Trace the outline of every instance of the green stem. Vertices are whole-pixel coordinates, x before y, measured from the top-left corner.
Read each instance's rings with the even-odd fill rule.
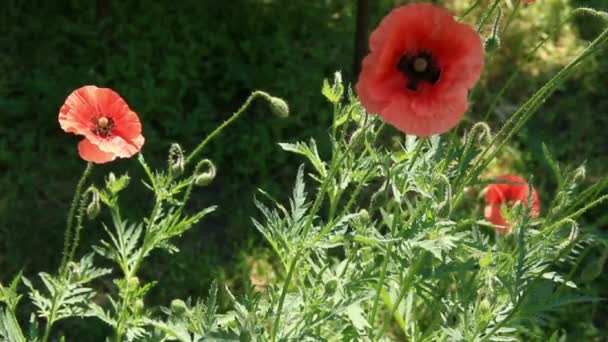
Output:
[[[520,0],[518,1],[517,1],[514,7],[512,12],[510,13],[505,25],[502,31],[503,34],[509,31],[507,31],[509,27],[515,18],[517,12],[520,7],[522,1]]]
[[[272,341],[275,342],[278,332],[282,309],[286,296],[287,292],[287,288],[288,288],[292,278],[299,258],[301,254],[303,249],[299,248],[291,262],[283,287],[277,308],[276,317],[273,324],[272,335]]]
[[[403,282],[399,293],[396,301],[392,307],[390,316],[394,316],[398,307],[410,288],[413,282],[414,278],[416,274],[419,270],[422,265],[427,253],[423,252],[418,258],[415,264],[409,269],[406,277]],[[373,340],[380,340],[388,328],[388,325],[390,321],[388,318],[384,323],[379,335]]]
[[[477,26],[477,30],[479,33],[490,16],[491,15],[502,0],[495,0],[495,1],[492,5],[488,11],[484,12],[480,21],[478,25]]]
[[[529,52],[523,57],[524,63],[530,62],[540,48],[549,40],[556,36],[564,25],[570,21],[574,16],[580,13],[585,14],[594,14],[589,9],[583,8],[579,8],[572,11],[567,18],[562,21],[552,32],[545,37]],[[507,81],[492,100],[484,116],[483,121],[487,121],[489,117],[494,111],[498,103],[506,91],[520,75],[520,70],[516,69],[511,75]],[[512,18],[510,17],[503,31],[506,31],[507,26],[509,25]],[[519,1],[516,6],[520,5]]]
[[[574,68],[584,59],[598,51],[599,47],[608,39],[608,29],[606,29],[578,56],[565,67],[561,70],[546,84],[527,101],[524,104],[505,124],[496,135],[489,145],[480,155],[468,174],[458,186],[456,193],[458,194],[454,202],[458,203],[462,196],[464,187],[473,179],[478,176],[483,169],[489,164],[502,148],[518,130],[522,128],[523,126],[558,87],[574,72]]]
[[[262,91],[254,91],[248,98],[242,106],[227,120],[219,126],[200,143],[195,149],[186,159],[183,166],[186,166],[198,156],[212,139],[218,135],[227,127],[239,118],[242,113],[248,108],[255,99],[259,97],[263,97],[270,101],[271,97],[270,95]]]
[[[304,239],[308,239],[308,234],[312,226],[314,218],[320,209],[331,181],[335,176],[339,168],[339,166],[349,154],[352,147],[355,145],[356,141],[348,145],[342,155],[338,156],[334,155],[332,158],[332,165],[328,174],[324,180],[312,206],[311,210],[308,215],[308,218],[302,230],[301,235]],[[277,308],[276,317],[273,324],[272,341],[276,341],[282,310],[290,282],[299,259],[306,246],[303,246],[298,249],[291,262],[289,267],[287,276],[283,285],[282,291]],[[364,127],[367,128],[372,124],[370,123]],[[359,136],[365,136],[363,134]]]
[[[379,307],[380,297],[381,297],[387,270],[389,261],[392,256],[392,250],[394,243],[392,240],[387,247],[387,252],[382,265],[380,276],[377,286],[376,291],[377,294],[374,300],[372,307],[372,312],[370,318],[370,322],[372,326],[374,326],[377,313]]]
[[[476,8],[477,8],[481,1],[482,0],[476,0],[474,4],[469,7],[458,19],[460,21],[461,21]]]
[[[60,275],[65,275],[66,267],[70,253],[70,244],[73,224],[75,216],[77,210],[78,202],[87,179],[91,172],[93,167],[93,163],[89,162],[86,167],[77,185],[67,219],[66,228],[64,239],[63,255],[59,271]]]
[[[87,195],[94,190],[90,188],[82,194],[78,209],[76,217],[76,224],[75,233],[69,256],[67,260],[66,265],[73,261],[79,243],[82,227],[83,229],[83,218],[85,214],[85,209],[87,205]]]
[[[56,312],[57,308],[57,298],[61,296],[62,296],[62,291],[59,292],[54,294],[52,298],[52,302],[50,311],[46,326],[45,325],[45,330],[42,342],[48,342],[52,328],[53,324],[54,326]]]

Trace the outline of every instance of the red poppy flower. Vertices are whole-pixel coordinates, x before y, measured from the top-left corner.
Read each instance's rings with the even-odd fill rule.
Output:
[[[140,151],[144,143],[144,138],[142,134],[142,127],[138,115],[130,109],[127,103],[114,90],[107,88],[99,88],[95,86],[83,86],[70,94],[61,108],[59,114],[59,122],[62,129],[67,132],[82,135],[86,138],[78,144],[79,153],[82,159],[96,163],[106,163],[117,158],[127,158],[131,157]]]
[[[528,3],[532,3],[536,1],[537,0],[523,0],[523,2]]]
[[[530,192],[530,188],[525,179],[517,175],[504,175],[495,178],[509,183],[492,184],[487,187],[486,197],[485,197],[487,205],[485,209],[484,214],[487,220],[497,225],[497,232],[503,234],[510,233],[512,226],[504,217],[501,210],[501,205],[506,205],[511,207],[518,202],[527,205]],[[537,191],[532,188],[532,202],[530,216],[534,218],[538,217],[540,213],[540,203]]]
[[[356,87],[359,98],[364,107],[370,112],[378,114],[386,121],[407,133],[424,136],[446,132],[455,126],[463,116],[468,106],[467,100],[468,92],[479,79],[484,63],[484,53],[482,40],[479,35],[472,27],[458,22],[444,9],[428,4],[410,4],[396,9],[383,19],[379,26],[370,37],[370,52],[363,61],[361,73]]]

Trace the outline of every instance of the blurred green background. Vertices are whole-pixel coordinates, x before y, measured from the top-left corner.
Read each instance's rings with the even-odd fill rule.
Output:
[[[215,161],[219,174],[212,186],[197,190],[192,206],[220,205],[220,209],[180,240],[181,254],[154,254],[142,278],[161,280],[150,297],[151,303],[166,304],[173,298],[205,296],[210,281],[218,277],[238,292],[249,286],[251,261],[268,259],[266,249],[250,223],[250,217],[258,215],[251,203],[256,189],[261,187],[281,200],[287,197],[300,160],[280,151],[276,142],[317,138],[326,153],[331,110],[320,94],[321,81],[341,69],[346,81],[355,82],[353,67],[357,5],[355,0],[109,1],[24,1],[4,0],[0,12],[0,218],[0,282],[5,283],[22,268],[29,277],[40,271],[52,271],[59,265],[65,217],[75,184],[85,165],[78,157],[76,146],[79,138],[61,132],[57,120],[58,109],[71,91],[87,83],[114,88],[142,118],[146,143],[142,152],[153,167],[164,168],[170,142],[180,142],[187,152],[235,110],[253,90],[260,89],[289,101],[292,115],[284,120],[273,117],[264,103],[259,103],[208,148],[205,156]],[[542,155],[541,144],[543,140],[563,165],[577,165],[586,161],[589,183],[606,175],[608,159],[608,99],[605,81],[608,77],[608,55],[604,53],[587,62],[529,123],[511,146],[514,152],[506,159],[507,171],[533,174],[547,201],[553,188],[552,174]],[[606,0],[537,0],[536,4],[523,6],[503,35],[503,47],[490,56],[484,78],[472,96],[472,108],[461,128],[484,118],[492,98],[515,69],[522,74],[488,118],[494,130],[527,98],[600,32],[601,23],[587,18],[566,26],[527,63],[522,57],[574,7],[587,6],[608,10]],[[608,327],[606,311],[599,306],[578,309],[587,317],[555,328],[588,333],[588,338],[599,338]],[[133,181],[123,202],[131,217],[139,218],[153,205],[141,182]],[[94,179],[99,184],[108,172],[128,172],[135,180],[141,172],[135,160],[123,160],[95,168]],[[370,30],[394,7],[407,1],[369,0]],[[87,226],[81,250],[104,237],[99,221]],[[608,280],[601,272],[585,289],[596,295],[608,296],[608,290],[600,285]],[[597,210],[586,224],[599,229],[608,224],[606,210]],[[461,13],[472,1],[442,1],[456,13]],[[589,260],[598,260],[604,251],[598,247],[589,254]],[[89,331],[103,329],[101,323],[90,321]],[[465,20],[475,23],[475,12]]]

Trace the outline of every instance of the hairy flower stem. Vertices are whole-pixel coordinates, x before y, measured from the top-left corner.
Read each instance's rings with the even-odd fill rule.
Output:
[[[520,1],[517,1],[513,8],[513,9],[507,18],[506,23],[504,26],[504,28],[502,30],[502,34],[504,34],[508,29],[515,18],[518,11],[521,5],[522,1],[523,0],[518,0]]]
[[[75,255],[79,242],[82,228],[83,228],[83,218],[85,214],[85,210],[87,205],[87,196],[94,190],[90,188],[82,194],[81,198],[76,217],[76,224],[75,228],[74,237],[66,264],[69,264],[74,259]]]
[[[64,243],[62,260],[60,265],[59,272],[61,275],[65,275],[66,270],[66,266],[69,260],[70,252],[70,244],[72,232],[73,224],[77,210],[78,205],[83,189],[88,177],[91,172],[93,167],[93,163],[89,162],[86,167],[77,185],[70,209],[68,214],[65,233],[64,238]]]
[[[249,108],[249,107],[256,98],[261,97],[265,98],[266,100],[270,101],[271,97],[268,93],[261,91],[254,91],[248,98],[240,108],[227,120],[219,126],[200,143],[194,150],[186,159],[183,166],[186,166],[196,158],[203,150],[206,146],[212,139],[218,135],[227,127],[237,120],[245,110]]]
[[[461,21],[476,8],[477,8],[481,1],[482,0],[476,0],[474,4],[469,7],[458,19],[460,21]]]
[[[478,25],[477,26],[477,31],[480,32],[488,19],[498,6],[503,0],[495,0],[491,7],[486,11],[484,12],[480,21]]]
[[[577,8],[570,13],[561,23],[554,28],[552,32],[540,40],[540,42],[528,53],[523,58],[523,62],[530,62],[540,48],[548,41],[556,37],[563,27],[565,25],[573,18],[579,14],[587,14],[589,15],[602,16],[593,10],[585,8]],[[504,94],[518,78],[520,74],[520,69],[516,69],[511,75],[496,95],[492,99],[482,121],[487,121],[489,117],[493,112]],[[511,17],[510,17],[503,31],[505,31],[510,22]],[[521,3],[517,2],[516,7]]]

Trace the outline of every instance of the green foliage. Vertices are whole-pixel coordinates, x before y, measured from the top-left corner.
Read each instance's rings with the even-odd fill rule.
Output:
[[[87,81],[116,87],[142,116],[146,128],[148,162],[140,155],[141,171],[130,171],[155,197],[151,213],[143,218],[148,202],[139,200],[129,176],[109,173],[104,186],[77,190],[69,218],[75,221],[75,238],[67,237],[62,267],[58,273],[40,272],[40,284],[18,275],[8,288],[0,286],[0,341],[48,341],[55,323],[91,316],[109,327],[118,341],[297,340],[443,340],[502,341],[537,338],[556,340],[585,329],[585,338],[597,337],[587,309],[602,297],[603,266],[608,258],[606,238],[596,229],[607,222],[604,216],[590,222],[583,216],[607,201],[608,177],[596,179],[591,186],[583,188],[587,165],[598,174],[597,159],[575,168],[562,160],[591,154],[577,146],[561,148],[563,136],[546,146],[539,142],[548,137],[531,133],[536,125],[569,120],[579,128],[567,130],[565,142],[599,124],[560,116],[564,110],[578,114],[580,100],[595,92],[605,66],[598,55],[599,39],[568,66],[549,79],[561,65],[551,64],[536,78],[528,63],[516,73],[534,81],[506,96],[486,84],[473,94],[472,111],[500,117],[527,90],[539,85],[540,90],[513,113],[495,136],[485,123],[476,123],[460,138],[455,134],[425,139],[396,135],[376,117],[369,116],[337,72],[332,83],[324,80],[321,93],[334,109],[329,146],[319,139],[331,118],[321,115],[321,99],[314,90],[323,73],[349,61],[344,49],[352,22],[353,6],[341,1],[283,3],[241,0],[228,4],[185,2],[176,15],[166,15],[168,5],[151,4],[145,8],[149,15],[131,16],[138,4],[115,3],[113,15],[93,24],[91,9],[44,4],[51,11],[65,10],[67,25],[45,27],[45,35],[25,57],[19,45],[4,39],[10,53],[0,59],[4,74],[0,80],[0,123],[11,123],[11,130],[1,129],[0,147],[16,145],[49,157],[32,175],[18,170],[41,163],[39,158],[7,148],[0,149],[0,163],[13,166],[0,184],[31,185],[60,204],[45,203],[44,227],[58,228],[52,218],[68,197],[62,196],[76,163],[56,163],[57,158],[76,153],[65,144],[40,144],[45,139],[57,139],[47,120],[18,121],[19,115],[57,107],[66,90]],[[218,225],[239,223],[249,210],[242,196],[261,179],[267,180],[254,203],[262,213],[252,223],[276,254],[280,281],[261,293],[230,293],[241,284],[229,284],[221,293],[214,282],[206,300],[173,300],[167,308],[154,305],[188,286],[203,289],[198,275],[208,276],[196,250],[181,260],[173,254],[190,246],[176,241],[217,208],[203,203],[228,203]],[[540,167],[531,161],[528,172],[545,198],[542,219],[531,220],[529,207],[517,204],[505,214],[514,225],[513,235],[494,235],[492,223],[483,220],[476,192],[487,184],[488,167],[515,138],[534,148],[521,157],[545,163]],[[270,110],[279,116],[295,111],[288,124],[262,124],[260,120],[241,121],[227,140],[197,160],[207,138],[188,156],[179,144],[171,144],[166,170],[154,170],[170,141],[178,140],[189,146],[224,117],[206,113],[234,107],[233,99],[262,84],[286,93],[291,104],[256,91],[236,113],[208,136],[209,141],[237,118],[257,96],[270,101]],[[289,203],[272,198],[294,168],[284,167],[286,156],[267,146],[288,131],[292,141],[278,146],[306,161],[298,170]],[[103,229],[93,230],[88,242],[105,234],[92,250],[105,260],[97,261],[92,253],[74,263],[85,211],[90,218],[101,217]],[[30,237],[37,218],[16,215],[0,227],[3,240],[18,246]],[[7,7],[13,27],[28,26],[15,34],[15,43],[25,32],[41,30],[40,22],[21,20],[34,14],[13,2]],[[27,331],[18,312],[20,281],[25,284],[35,311]],[[0,215],[25,209],[24,194],[8,191],[0,196]],[[550,28],[568,7],[563,0],[548,1],[551,12],[536,14],[539,23]],[[172,274],[189,272],[184,284],[158,286],[150,274],[165,278],[164,270]],[[500,5],[496,13],[486,13],[488,25],[493,17],[492,38],[498,39],[499,25],[512,7]],[[145,272],[157,249],[172,255],[169,265]],[[530,35],[501,58],[531,50],[538,37]],[[514,42],[506,36],[487,59],[509,73],[495,58]],[[229,6],[257,16],[219,19]],[[552,94],[576,87],[576,96],[562,96],[544,106]],[[38,67],[22,85],[19,75],[33,65]],[[158,17],[183,30],[160,29]],[[196,185],[210,185],[208,195],[197,195]],[[240,232],[227,230],[218,241],[224,242]],[[586,112],[604,107],[583,100]],[[208,256],[223,249],[207,243]],[[150,41],[168,42],[161,52]],[[543,166],[551,177],[535,177]],[[21,266],[22,261],[6,262],[0,254],[0,263]],[[254,120],[266,111],[254,108]],[[307,43],[292,44],[292,35]],[[233,165],[233,155],[246,156]],[[44,334],[39,333],[38,322],[44,322]],[[71,333],[60,338],[83,339]],[[491,71],[489,81],[502,78]],[[586,320],[571,320],[581,312]],[[230,303],[221,306],[222,294]]]

